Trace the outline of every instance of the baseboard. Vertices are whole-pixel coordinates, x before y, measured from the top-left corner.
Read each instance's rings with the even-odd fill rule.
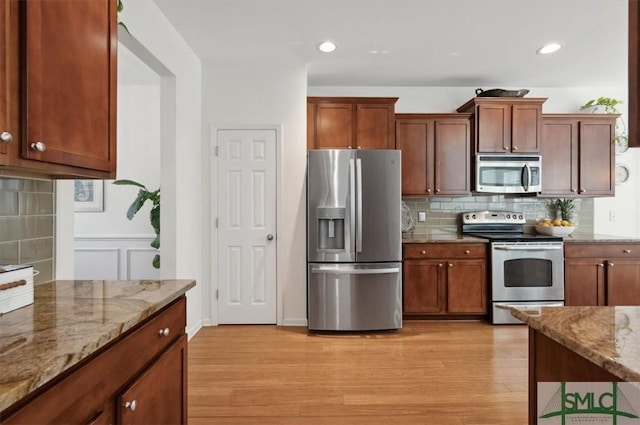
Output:
[[[187,327],[187,332],[188,340],[191,340],[203,326],[203,322],[201,319],[192,326],[188,328]]]
[[[288,319],[284,319],[282,325],[283,326],[304,326],[304,327],[308,326],[308,322],[306,318],[297,318],[299,319],[294,318],[290,318]]]

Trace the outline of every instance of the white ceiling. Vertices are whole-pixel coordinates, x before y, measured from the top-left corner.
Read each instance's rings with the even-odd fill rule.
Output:
[[[204,63],[235,61],[281,60],[290,57],[307,63],[309,86],[455,86],[493,88],[561,87],[566,86],[619,86],[627,82],[627,0],[154,0],[160,9]],[[552,55],[540,56],[534,52],[549,40],[564,43],[564,49]],[[316,44],[330,38],[339,48],[332,54],[322,54],[316,50]]]

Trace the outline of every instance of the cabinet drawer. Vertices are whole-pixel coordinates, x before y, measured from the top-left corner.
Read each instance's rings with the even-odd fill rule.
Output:
[[[640,243],[565,243],[564,248],[564,253],[566,258],[602,258],[606,259],[611,258],[640,258]]]
[[[117,391],[139,374],[141,370],[170,345],[185,333],[186,313],[186,297],[182,297],[136,329],[131,330],[97,353],[82,361],[71,370],[54,380],[47,388],[14,414],[2,422],[3,425],[32,424],[86,424],[103,417],[110,418],[113,408],[109,401]],[[167,336],[163,335],[166,328],[170,329]]]
[[[486,258],[486,244],[482,243],[475,244],[457,243],[422,243],[420,244],[404,244],[404,259],[419,259],[438,258],[451,259],[474,258]]]

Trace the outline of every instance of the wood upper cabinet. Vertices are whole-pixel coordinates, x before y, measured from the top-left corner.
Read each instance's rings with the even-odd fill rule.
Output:
[[[613,196],[615,189],[615,153],[614,149],[615,121],[618,115],[592,114],[543,114],[542,167],[542,196]]]
[[[394,120],[395,103],[398,98],[374,98],[358,97],[354,98],[332,97],[307,97],[307,141],[308,149],[394,149],[395,143],[395,131]]]
[[[402,150],[402,195],[435,196],[468,195],[470,191],[471,154],[470,149],[470,114],[396,114],[396,149]]]
[[[12,170],[54,177],[82,177],[115,178],[116,159],[117,23],[116,0],[95,0],[89,1],[61,0],[57,1],[37,0],[24,1],[2,0],[5,39],[3,55],[8,84],[5,91],[7,106],[0,110],[13,136],[13,141],[5,144],[6,155],[0,155],[0,164]]]
[[[572,306],[603,306],[640,305],[640,243],[571,243],[565,245],[565,304]]]
[[[536,153],[540,151],[542,125],[541,124],[542,105],[547,98],[523,98],[489,97],[475,97],[456,110],[459,112],[472,112],[474,124],[473,131],[474,153]]]
[[[468,314],[487,314],[487,291],[486,244],[444,243],[425,243],[423,244],[404,244],[403,313],[408,316],[439,314],[463,315]]]

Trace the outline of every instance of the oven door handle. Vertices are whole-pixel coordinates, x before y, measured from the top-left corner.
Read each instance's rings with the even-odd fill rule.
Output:
[[[503,251],[547,251],[562,250],[564,246],[497,246],[493,249]]]

